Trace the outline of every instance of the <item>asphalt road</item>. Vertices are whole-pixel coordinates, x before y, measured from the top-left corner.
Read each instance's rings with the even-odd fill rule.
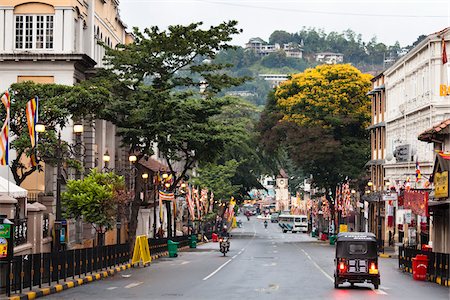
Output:
[[[48,297],[50,299],[379,299],[450,299],[449,294],[450,289],[433,283],[414,281],[409,274],[404,274],[397,269],[397,259],[381,258],[380,263],[381,284],[379,290],[374,290],[371,284],[356,284],[354,288],[345,285],[336,290],[333,285],[334,255],[334,247],[303,234],[282,233],[278,225],[269,223],[268,229],[264,229],[263,222],[254,218],[249,221],[243,220],[244,227],[233,231],[230,253],[225,257],[219,252],[217,243],[207,243],[189,251],[180,252],[178,258],[163,258],[154,262],[148,267],[128,270],[110,278],[68,290]]]

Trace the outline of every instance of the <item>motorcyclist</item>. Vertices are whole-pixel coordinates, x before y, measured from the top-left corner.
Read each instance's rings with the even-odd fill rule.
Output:
[[[224,224],[222,228],[221,235],[223,237],[229,237],[228,229],[226,224]]]
[[[267,228],[268,224],[267,220],[265,220],[264,223],[264,227]]]

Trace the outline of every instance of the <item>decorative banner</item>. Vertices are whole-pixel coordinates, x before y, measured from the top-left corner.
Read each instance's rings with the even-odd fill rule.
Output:
[[[1,100],[6,109],[6,116],[5,121],[1,129],[0,138],[0,165],[9,165],[9,161],[8,157],[9,153],[9,132],[10,110],[10,97],[8,91],[5,91],[5,92],[1,98]]]
[[[420,216],[428,216],[428,192],[424,191],[420,191],[412,190],[414,191],[409,190],[411,191],[405,191],[404,194],[404,208],[407,209],[411,209],[412,213],[413,213]]]
[[[200,200],[202,207],[202,213],[203,211],[205,215],[208,211],[208,189],[201,189],[201,193]]]
[[[159,191],[159,197],[161,201],[174,201],[175,197],[174,198],[174,193],[172,192]]]
[[[192,189],[193,193],[192,193],[195,203],[197,211],[197,217],[200,221],[201,217],[201,211],[199,197],[198,189],[194,188]]]
[[[194,203],[192,197],[192,191],[190,186],[187,188],[186,199],[190,216],[192,220],[195,220],[195,216]]]
[[[211,191],[209,205],[209,212],[211,213],[213,212],[214,202],[214,195],[213,191]]]
[[[35,148],[37,144],[37,134],[35,128],[37,122],[38,112],[38,97],[36,97],[27,102],[26,107],[26,112],[27,122],[29,133],[32,148]],[[35,152],[31,154],[30,159],[30,166],[34,168],[37,164],[37,160],[36,151],[33,151]]]

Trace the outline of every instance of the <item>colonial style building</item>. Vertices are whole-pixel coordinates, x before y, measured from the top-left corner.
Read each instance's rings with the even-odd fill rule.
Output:
[[[431,127],[450,118],[450,95],[443,90],[443,86],[447,86],[449,81],[448,58],[444,50],[444,44],[449,48],[450,32],[450,27],[429,35],[408,53],[383,72],[386,95],[386,109],[384,121],[386,130],[384,172],[384,182],[399,191],[399,200],[396,204],[398,236],[395,241],[406,243],[412,246],[418,244],[426,244],[434,238],[439,237],[439,233],[434,234],[427,224],[433,224],[432,219],[428,218],[426,211],[416,209],[414,202],[421,201],[426,202],[432,187],[432,177],[435,158],[433,144],[420,142],[417,137]]]
[[[66,0],[42,0],[36,1],[14,0],[0,0],[0,91],[4,91],[13,83],[27,81],[33,81],[37,83],[52,83],[68,85],[73,85],[91,76],[97,68],[103,67],[104,48],[99,42],[112,47],[132,41],[132,36],[126,30],[126,26],[119,16],[119,0],[94,0],[88,1]],[[103,120],[97,120],[85,124],[80,139],[86,149],[83,160],[84,167],[87,169],[96,167],[100,169],[104,166],[103,161],[103,155],[107,152],[111,158],[109,168],[118,168],[122,162],[128,164],[127,153],[119,148],[119,142],[115,134],[115,127],[110,123]],[[22,184],[30,193],[48,192],[55,191],[55,168],[46,166],[45,171],[45,177],[40,174],[38,178],[31,176]],[[62,130],[62,138],[71,143],[76,139],[71,125]],[[4,177],[8,168],[3,167],[0,171]],[[79,240],[79,236],[73,235],[68,237]]]

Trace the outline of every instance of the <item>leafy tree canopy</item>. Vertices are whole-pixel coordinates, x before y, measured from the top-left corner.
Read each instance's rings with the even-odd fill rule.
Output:
[[[268,104],[264,113],[267,119],[262,119],[259,126],[262,137],[261,141],[265,148],[272,152],[277,151],[281,146],[287,150],[289,156],[302,171],[305,175],[312,174],[314,178],[314,183],[319,187],[330,188],[347,177],[352,178],[358,178],[364,170],[363,166],[369,158],[369,146],[366,128],[370,119],[370,102],[366,94],[370,87],[370,75],[363,74],[355,68],[349,65],[323,65],[296,75],[279,87]]]
[[[123,204],[126,198],[124,178],[112,172],[108,173],[101,173],[93,169],[90,174],[81,180],[68,180],[66,191],[62,193],[62,203],[65,210],[65,216],[68,218],[83,218],[84,221],[92,224],[98,232],[104,232],[113,228],[115,224],[118,210],[117,209],[118,205]]]

